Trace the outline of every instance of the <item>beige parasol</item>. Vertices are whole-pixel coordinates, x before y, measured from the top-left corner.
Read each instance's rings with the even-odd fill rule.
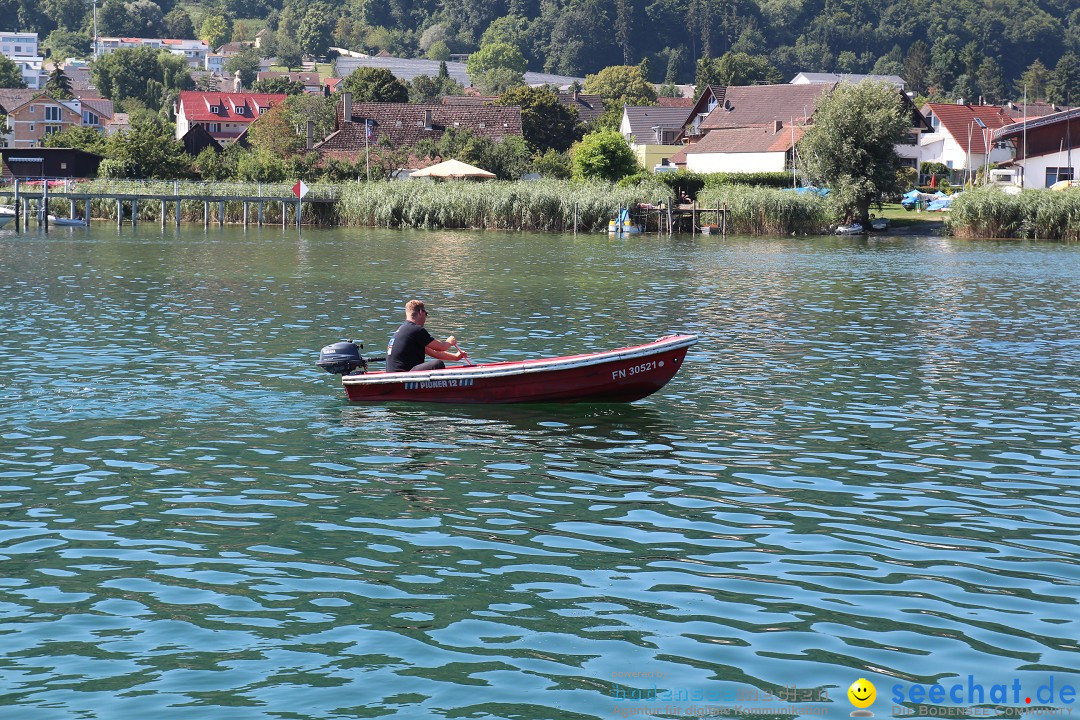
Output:
[[[496,174],[454,159],[451,159],[411,173],[410,178],[429,177],[439,179],[489,179],[496,178]]]

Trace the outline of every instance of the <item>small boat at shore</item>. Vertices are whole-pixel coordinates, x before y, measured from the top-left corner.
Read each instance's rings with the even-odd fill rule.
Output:
[[[699,341],[696,335],[671,335],[643,344],[608,351],[551,358],[469,365],[429,371],[397,372],[366,372],[368,362],[386,358],[365,358],[360,354],[361,346],[349,340],[324,347],[317,364],[328,372],[342,375],[342,382],[349,400],[356,402],[378,402],[399,401],[471,404],[598,402],[631,402],[648,396],[665,386],[680,369],[689,348]]]
[[[837,226],[834,232],[837,235],[851,235],[864,234],[865,231],[861,223],[854,223],[850,224]]]

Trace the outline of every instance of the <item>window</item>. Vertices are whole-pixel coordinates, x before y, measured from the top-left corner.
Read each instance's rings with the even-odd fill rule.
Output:
[[[220,123],[210,123],[207,129],[211,132],[220,132],[221,128]]]
[[[61,108],[58,106],[45,106],[44,109],[45,121],[61,121]]]
[[[220,112],[220,106],[212,105],[209,109],[210,112],[216,114]]]
[[[29,132],[33,133],[35,130],[35,126],[34,124],[30,124],[29,127]]]
[[[1062,180],[1074,180],[1073,168],[1069,167],[1048,167],[1046,170],[1046,178],[1045,187],[1049,187],[1055,183]]]
[[[259,114],[261,115],[267,112],[268,112],[269,108],[264,106],[260,106],[259,109]]]
[[[84,111],[83,116],[83,124],[89,126],[96,126],[100,125],[100,118],[96,114],[89,111]]]
[[[30,109],[30,113],[36,113],[36,110],[37,106],[35,105],[31,105]]]
[[[46,135],[47,135],[59,132],[62,130],[62,126],[58,125],[46,125],[44,129]]]

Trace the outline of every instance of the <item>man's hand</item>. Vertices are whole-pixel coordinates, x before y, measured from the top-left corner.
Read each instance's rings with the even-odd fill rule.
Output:
[[[457,345],[456,339],[455,336],[449,336],[445,341],[447,345],[448,345],[452,347]]]

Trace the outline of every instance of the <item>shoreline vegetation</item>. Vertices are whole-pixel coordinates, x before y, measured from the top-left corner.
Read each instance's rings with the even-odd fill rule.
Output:
[[[561,180],[466,182],[389,181],[312,184],[309,196],[333,203],[303,203],[304,224],[429,229],[475,229],[552,232],[602,232],[620,206],[672,204],[675,190],[659,180],[648,179],[632,184]],[[944,220],[925,224],[942,226],[945,233],[959,238],[1003,238],[1080,241],[1080,188],[1059,192],[1033,189],[1011,196],[991,187],[960,193]],[[833,214],[828,197],[765,186],[721,184],[703,186],[696,194],[699,209],[728,208],[727,232],[740,235],[816,235],[828,232]],[[166,182],[98,179],[79,184],[72,192],[119,195],[203,195],[211,199],[210,222],[220,223],[218,200],[225,199],[225,223],[241,223],[244,219],[243,203],[228,198],[268,197],[264,210],[265,224],[282,223],[280,198],[291,197],[291,184]],[[204,200],[184,200],[181,207],[181,222],[203,223]],[[92,202],[91,218],[116,220],[116,201],[104,200]],[[140,222],[161,222],[159,201],[139,203],[138,218]],[[66,217],[67,199],[53,194],[50,210]],[[295,223],[295,200],[285,208],[290,222]],[[174,202],[166,203],[167,220],[174,220]],[[254,213],[249,210],[249,223],[254,223]]]

